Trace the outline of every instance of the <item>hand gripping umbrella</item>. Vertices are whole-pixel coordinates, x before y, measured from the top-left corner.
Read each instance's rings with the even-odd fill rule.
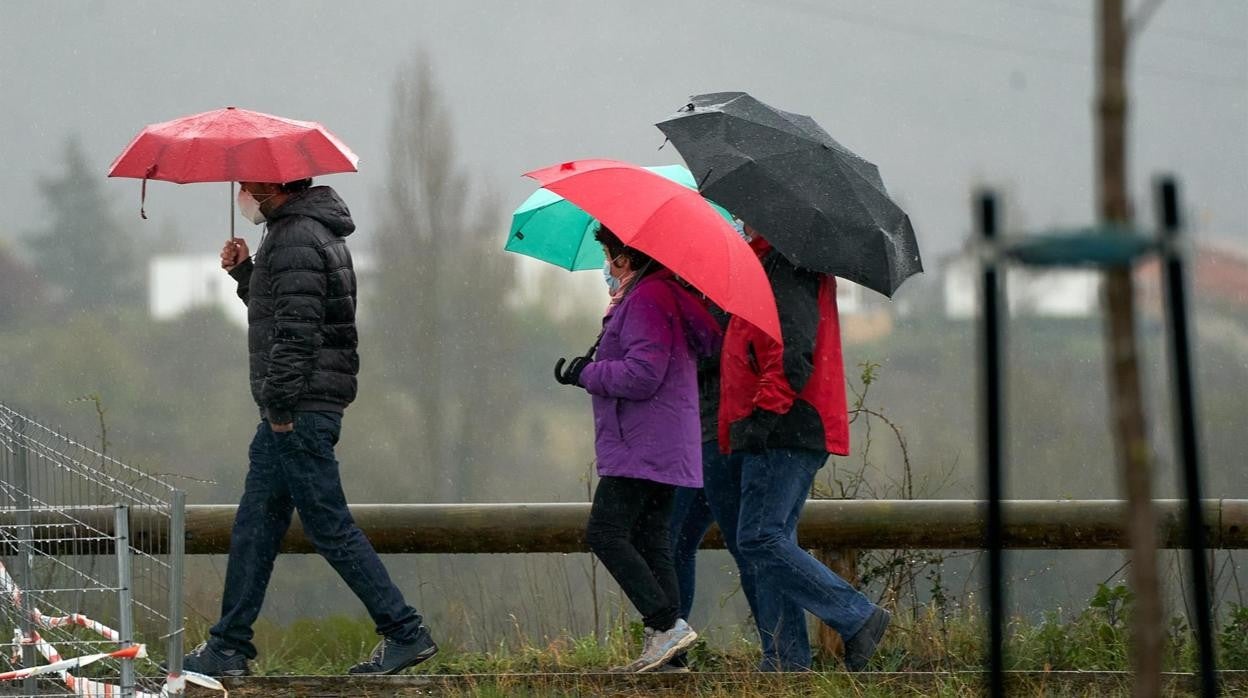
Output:
[[[140,132],[111,165],[108,176],[143,179],[141,201],[145,201],[146,181],[152,179],[178,183],[205,182],[230,182],[231,239],[234,235],[234,182],[284,183],[326,174],[357,171],[358,157],[340,140],[319,123],[295,120],[232,107],[227,107],[148,126]],[[141,203],[141,217],[146,217]]]
[[[540,169],[525,174],[550,191],[566,199],[610,229],[624,244],[640,250],[698,289],[720,308],[760,328],[778,342],[782,341],[774,297],[765,273],[754,252],[711,204],[694,190],[637,165],[611,160],[580,160]]]
[[[721,204],[762,233],[771,244],[797,266],[846,278],[890,297],[905,279],[923,270],[910,217],[889,197],[876,167],[839,144],[810,117],[778,110],[740,91],[697,95],[673,116],[656,124],[684,157],[705,196]]]

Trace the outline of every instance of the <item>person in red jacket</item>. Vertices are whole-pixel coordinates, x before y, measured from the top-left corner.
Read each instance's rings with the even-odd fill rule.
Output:
[[[780,319],[783,347],[741,318],[732,317],[725,333],[721,362],[720,447],[730,457],[704,472],[704,489],[727,544],[739,566],[749,566],[756,580],[755,618],[764,646],[774,647],[774,657],[763,657],[765,670],[802,670],[810,665],[810,649],[805,633],[802,610],[811,612],[842,635],[846,648],[846,666],[852,671],[862,670],[878,645],[891,618],[887,613],[797,545],[796,524],[818,472],[830,454],[848,455],[849,433],[835,278],[794,266],[754,231],[747,229],[773,288]]]

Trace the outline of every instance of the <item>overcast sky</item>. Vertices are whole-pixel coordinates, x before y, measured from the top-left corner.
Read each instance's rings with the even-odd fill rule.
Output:
[[[361,156],[361,173],[324,178],[348,199],[366,239],[385,180],[385,140],[391,85],[398,67],[424,51],[456,119],[455,138],[477,184],[491,187],[515,206],[533,189],[520,173],[553,162],[588,156],[621,158],[645,164],[673,163],[679,157],[652,125],[697,92],[744,90],[783,109],[811,114],[839,141],[878,165],[888,186],[910,212],[929,263],[963,239],[968,228],[968,190],[981,182],[1009,188],[1028,227],[1087,223],[1094,215],[1092,166],[1093,22],[1091,0],[882,0],[871,3],[846,0],[684,0],[605,2],[540,0],[312,2],[5,2],[0,5],[0,207],[0,237],[14,237],[38,225],[43,208],[34,182],[58,170],[64,139],[77,134],[100,174],[144,124],[229,105],[324,122]],[[1167,0],[1134,46],[1131,86],[1132,173],[1137,209],[1148,219],[1151,206],[1144,196],[1150,174],[1167,169],[1181,176],[1196,229],[1248,245],[1248,7],[1243,0]],[[194,251],[216,250],[227,231],[226,185],[155,184],[149,187],[150,228],[174,220]],[[113,179],[105,187],[123,220],[137,222],[139,182]]]

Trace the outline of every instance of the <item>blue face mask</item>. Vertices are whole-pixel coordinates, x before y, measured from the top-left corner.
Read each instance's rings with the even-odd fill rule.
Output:
[[[747,242],[752,241],[752,236],[747,233],[745,229],[745,222],[738,218],[733,218],[733,226],[740,237]]]
[[[611,267],[612,261],[609,259],[604,261],[603,270],[604,281],[610,293],[615,294],[619,289],[621,284],[620,280],[614,277],[611,273]]]

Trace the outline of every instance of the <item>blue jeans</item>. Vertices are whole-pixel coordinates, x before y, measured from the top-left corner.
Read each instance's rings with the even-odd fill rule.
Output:
[[[223,649],[235,649],[250,659],[256,657],[252,626],[258,617],[281,543],[297,509],[306,536],[364,604],[379,633],[401,641],[416,638],[423,618],[406,602],[363,532],[357,527],[347,507],[334,451],[341,429],[341,415],[329,412],[296,412],[293,432],[276,433],[262,420],[249,449],[250,466],[232,532],[220,621],[209,630],[213,644]]]
[[[714,520],[702,489],[681,487],[676,490],[671,526],[671,533],[675,565],[680,591],[680,618],[689,619],[696,590],[696,555],[702,541]]]
[[[787,604],[796,604],[810,612],[847,639],[856,635],[876,607],[867,598],[813,557],[796,542],[796,524],[809,494],[816,474],[826,461],[827,453],[802,449],[771,449],[760,453],[734,454],[731,458],[740,463],[741,495],[737,542],[741,554],[753,567],[760,580],[765,581],[766,596],[783,596]],[[764,613],[763,605],[760,597],[760,613]],[[768,627],[761,618],[759,626]]]
[[[738,532],[744,507],[743,499],[742,454],[726,456],[719,453],[717,445],[712,441],[704,446],[704,493],[730,553],[738,565],[742,589],[758,628],[763,656],[760,669],[774,671],[801,671],[809,669],[812,659],[805,614],[802,606],[776,591],[770,579],[759,575],[754,563],[743,556],[739,546]],[[785,523],[792,534],[795,545],[798,509],[789,511]],[[766,582],[760,587],[759,578]]]

